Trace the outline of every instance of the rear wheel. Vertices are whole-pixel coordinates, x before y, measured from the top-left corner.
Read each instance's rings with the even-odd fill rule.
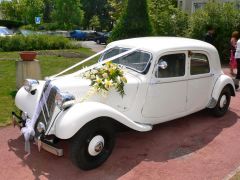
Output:
[[[84,170],[90,170],[95,168],[99,166],[105,162],[107,160],[111,153],[114,147],[115,143],[115,131],[112,124],[107,121],[96,120],[94,121],[89,123],[82,128],[74,137],[72,142],[71,147],[70,155],[73,162],[75,164],[80,168]]]
[[[224,87],[218,99],[218,101],[215,107],[212,109],[213,113],[216,117],[220,117],[224,115],[225,115],[225,114],[228,110],[230,104],[231,96],[231,92],[229,88],[230,87]]]

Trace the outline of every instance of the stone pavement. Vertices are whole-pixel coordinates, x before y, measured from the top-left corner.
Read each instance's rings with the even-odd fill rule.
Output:
[[[68,146],[67,142],[63,142],[65,156],[61,157],[57,157],[45,151],[38,152],[37,147],[32,144],[32,154],[26,155],[24,151],[24,140],[18,129],[10,126],[0,129],[0,179],[6,180],[10,179],[19,180],[24,179],[29,180],[40,179],[63,180],[85,179],[89,180],[100,179],[106,180],[115,179],[161,179],[166,180],[170,179],[179,180],[201,180],[205,179],[218,180],[224,178],[235,169],[240,166],[240,91],[238,91],[236,97],[232,98],[230,106],[230,110],[223,118],[215,118],[210,115],[208,111],[202,111],[189,116],[155,126],[152,131],[143,133],[130,130],[122,133],[118,134],[115,148],[109,159],[100,167],[94,170],[88,171],[82,171],[75,167],[68,158]]]

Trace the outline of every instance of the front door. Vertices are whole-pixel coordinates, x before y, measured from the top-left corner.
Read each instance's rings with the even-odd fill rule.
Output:
[[[143,116],[147,118],[159,118],[159,122],[155,122],[158,123],[164,121],[165,117],[172,117],[185,111],[186,106],[187,90],[187,76],[186,69],[187,65],[186,60],[187,54],[184,50],[179,52],[176,52],[167,54],[160,57],[154,71],[148,90],[145,103],[142,112]]]

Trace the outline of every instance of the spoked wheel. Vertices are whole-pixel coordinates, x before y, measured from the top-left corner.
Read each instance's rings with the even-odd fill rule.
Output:
[[[218,101],[216,105],[213,109],[213,113],[216,117],[220,117],[224,115],[228,110],[230,103],[231,97],[231,93],[229,88],[228,87],[224,87],[219,97]]]
[[[73,162],[80,168],[84,170],[88,170],[93,169],[99,166],[107,160],[107,159],[110,155],[113,149],[115,142],[115,134],[114,129],[111,123],[107,122],[103,124],[101,120],[97,120],[95,121],[90,123],[86,125],[74,136],[71,147],[70,155]]]

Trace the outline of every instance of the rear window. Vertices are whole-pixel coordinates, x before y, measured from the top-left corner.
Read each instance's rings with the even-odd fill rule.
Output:
[[[205,74],[210,72],[209,62],[207,56],[203,54],[199,53],[193,53],[191,57],[191,70],[190,68],[191,75]]]

